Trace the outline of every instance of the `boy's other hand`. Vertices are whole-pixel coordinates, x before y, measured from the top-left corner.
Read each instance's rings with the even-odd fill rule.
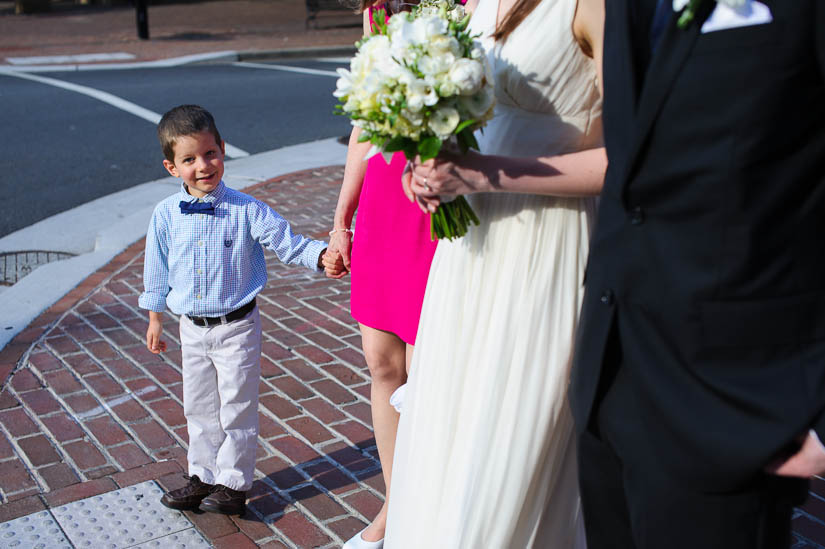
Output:
[[[150,317],[149,326],[147,330],[146,339],[147,348],[154,354],[158,354],[167,350],[167,343],[161,339],[162,333],[162,322],[160,318],[161,313],[150,312]]]

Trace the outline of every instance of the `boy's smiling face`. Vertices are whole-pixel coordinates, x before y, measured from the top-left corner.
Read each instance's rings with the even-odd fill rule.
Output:
[[[176,139],[174,147],[174,162],[167,160],[163,161],[164,166],[171,175],[182,179],[191,195],[200,198],[215,190],[221,181],[224,171],[224,142],[217,143],[214,135],[207,130],[196,134],[181,136]]]

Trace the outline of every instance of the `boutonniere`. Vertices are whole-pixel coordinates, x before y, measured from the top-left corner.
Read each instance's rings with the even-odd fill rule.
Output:
[[[695,17],[696,11],[700,5],[705,0],[673,0],[673,10],[676,12],[682,12],[677,22],[679,29],[686,29]],[[748,0],[714,0],[717,2],[725,5],[733,9],[739,8],[746,4]]]

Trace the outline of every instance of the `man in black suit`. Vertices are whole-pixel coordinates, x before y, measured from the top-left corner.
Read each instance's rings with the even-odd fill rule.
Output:
[[[586,290],[571,388],[571,403],[579,431],[580,482],[589,549],[727,548],[740,549],[788,547],[791,512],[807,495],[807,478],[825,471],[825,376],[825,116],[825,0],[762,0],[731,9],[731,1],[699,0],[692,20],[670,0],[649,0],[606,0],[604,59],[604,119],[608,166],[586,277]]]

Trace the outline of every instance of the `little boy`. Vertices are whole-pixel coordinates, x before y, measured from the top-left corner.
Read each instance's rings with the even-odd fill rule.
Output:
[[[227,514],[243,514],[247,491],[253,483],[258,433],[258,391],[260,372],[261,330],[256,296],[266,284],[267,274],[262,245],[272,250],[284,264],[299,264],[320,272],[327,244],[292,233],[289,223],[265,204],[248,195],[226,187],[222,180],[224,169],[224,143],[209,112],[196,105],[182,105],[167,112],[158,124],[158,134],[165,159],[162,163],[171,175],[182,180],[181,190],[161,202],[154,211],[147,233],[144,272],[144,290],[138,304],[150,312],[145,344],[155,354],[167,350],[162,337],[162,316],[166,306],[180,316],[184,411],[189,437],[187,486],[164,494],[162,504],[174,509],[196,509]]]

